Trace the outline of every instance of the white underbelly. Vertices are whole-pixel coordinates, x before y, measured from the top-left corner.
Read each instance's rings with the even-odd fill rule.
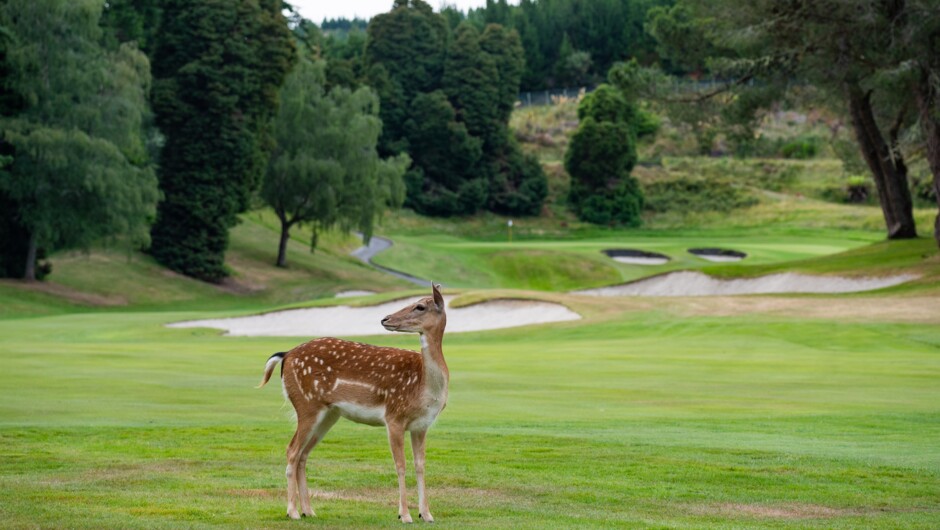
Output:
[[[341,416],[355,422],[375,426],[385,425],[385,406],[365,406],[358,404],[346,402],[338,402],[333,405],[339,412]]]

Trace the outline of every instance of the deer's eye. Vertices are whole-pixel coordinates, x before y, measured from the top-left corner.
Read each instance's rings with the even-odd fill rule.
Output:
[[[415,308],[416,311],[425,311],[426,309],[427,308],[423,305],[417,305]]]

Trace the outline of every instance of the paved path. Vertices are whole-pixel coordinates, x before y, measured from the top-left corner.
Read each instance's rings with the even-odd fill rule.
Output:
[[[361,246],[351,253],[352,256],[369,265],[377,269],[420,286],[425,287],[429,286],[432,282],[408,274],[373,263],[372,258],[379,253],[389,248],[393,245],[392,241],[383,237],[373,236],[368,245]]]

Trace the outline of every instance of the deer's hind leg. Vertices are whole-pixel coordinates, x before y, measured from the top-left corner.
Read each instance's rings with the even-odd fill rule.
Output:
[[[306,476],[306,465],[310,451],[319,443],[340,417],[338,411],[334,409],[323,408],[317,416],[317,420],[314,425],[307,443],[301,450],[300,460],[298,464],[297,484],[301,507],[302,514],[306,516],[316,516],[311,505],[311,496],[309,492]]]
[[[301,492],[299,478],[304,475],[301,463],[305,455],[304,450],[313,438],[318,423],[325,411],[325,406],[317,409],[306,411],[302,415],[298,410],[297,429],[287,448],[287,459],[286,476],[288,485],[287,492],[287,516],[293,519],[300,519],[300,514],[297,507],[298,502],[304,507],[304,499],[300,497]],[[306,486],[302,489],[306,492]],[[309,505],[309,498],[306,503]]]

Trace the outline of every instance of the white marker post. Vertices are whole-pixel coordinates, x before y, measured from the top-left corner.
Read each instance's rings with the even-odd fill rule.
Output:
[[[512,232],[513,222],[510,218],[507,223],[508,229],[508,240],[510,244],[512,241]]]

